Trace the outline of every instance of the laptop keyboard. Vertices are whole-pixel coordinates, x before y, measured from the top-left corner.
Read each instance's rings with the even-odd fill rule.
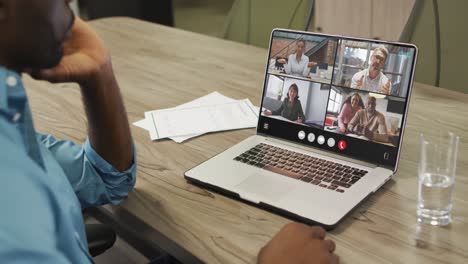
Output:
[[[280,174],[289,177],[322,187],[336,192],[343,193],[362,178],[368,172],[360,169],[310,156],[262,143],[234,158],[234,160]]]

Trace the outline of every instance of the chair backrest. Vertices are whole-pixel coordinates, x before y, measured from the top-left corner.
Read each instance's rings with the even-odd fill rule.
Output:
[[[468,30],[465,28],[468,23],[468,1],[464,0],[439,1],[435,0],[418,0],[403,32],[400,39],[403,42],[411,42],[416,44],[419,48],[419,52],[418,63],[416,67],[416,81],[466,93],[468,93],[468,86],[465,75],[468,73],[468,49],[465,45],[468,41]]]
[[[100,1],[92,0],[80,0],[80,2],[85,8],[89,19],[96,19],[105,17],[122,16],[126,16],[136,18],[169,26],[174,26],[174,18],[173,13],[172,0],[98,0]]]
[[[270,34],[273,28],[286,28],[300,30],[305,28],[307,18],[313,1],[307,0],[236,0],[233,4],[225,23],[224,38],[261,47],[268,47]]]

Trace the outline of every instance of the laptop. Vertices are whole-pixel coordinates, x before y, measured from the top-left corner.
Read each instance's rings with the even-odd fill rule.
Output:
[[[410,44],[278,29],[274,29],[271,34],[261,105],[256,134],[186,172],[184,177],[191,182],[265,209],[308,224],[319,224],[328,229],[336,227],[339,222],[367,197],[384,185],[397,171],[410,98],[417,55],[417,46]],[[284,68],[276,67],[277,58],[289,58]],[[318,65],[318,72],[313,73],[309,70]]]

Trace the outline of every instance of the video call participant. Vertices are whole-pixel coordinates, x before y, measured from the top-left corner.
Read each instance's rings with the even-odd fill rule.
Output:
[[[287,96],[283,101],[283,102],[279,109],[273,111],[267,110],[264,111],[264,114],[268,116],[273,115],[280,115],[285,118],[292,121],[299,123],[303,123],[305,119],[305,115],[304,115],[301,103],[299,99],[298,92],[298,87],[296,84],[292,84],[289,88]]]
[[[358,93],[354,93],[354,94],[348,97],[344,102],[341,107],[340,113],[338,117],[338,126],[339,132],[344,133],[348,132],[347,131],[347,126],[348,124],[353,118],[358,111],[365,108],[363,101],[361,97]]]
[[[364,136],[371,140],[381,142],[388,142],[388,135],[386,123],[384,115],[376,110],[376,97],[369,96],[367,100],[366,108],[358,111],[348,125],[348,131],[355,134]]]
[[[278,63],[284,64],[284,69],[286,74],[308,78],[310,71],[310,69],[318,64],[315,62],[310,62],[308,56],[304,55],[304,53],[306,46],[306,42],[301,39],[296,41],[296,53],[289,55],[288,60],[282,59],[278,59]]]
[[[352,77],[351,88],[358,89],[366,90],[379,93],[388,94],[390,93],[392,86],[391,81],[382,71],[388,56],[388,50],[382,45],[372,51],[371,62],[368,69],[365,69],[357,73]]]

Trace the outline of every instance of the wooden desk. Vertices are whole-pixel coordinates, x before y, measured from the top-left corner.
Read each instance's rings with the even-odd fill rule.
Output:
[[[337,252],[343,263],[468,263],[468,116],[468,95],[416,83],[413,94],[398,176],[361,205],[341,224],[328,235],[337,242]],[[155,240],[158,232],[177,244],[180,248],[170,243],[160,246],[172,252],[182,249],[187,250],[178,257],[190,263],[195,262],[191,254],[208,263],[255,263],[258,250],[289,220],[284,218],[187,184],[183,177],[185,171],[247,137],[254,134],[254,129],[208,134],[179,145],[169,140],[151,142],[147,131],[131,126],[138,152],[138,179],[134,190],[120,206],[105,208],[120,225],[129,227],[141,239]],[[121,87],[131,123],[141,119],[145,111],[175,106],[217,90],[228,96],[239,99],[247,97],[258,104],[263,82],[266,50],[171,28],[123,18],[113,18],[91,22],[112,52],[115,71]],[[417,225],[416,219],[417,179],[416,172],[419,132],[435,131],[440,128],[449,129],[461,136],[457,179],[454,194],[453,222],[449,227],[441,228]],[[78,142],[85,140],[86,124],[79,93],[75,85],[64,84],[53,87],[49,84],[32,81],[27,77],[25,81],[29,93],[37,129],[44,132],[50,132],[61,138],[70,138]],[[149,229],[133,223],[135,219],[144,222]]]

